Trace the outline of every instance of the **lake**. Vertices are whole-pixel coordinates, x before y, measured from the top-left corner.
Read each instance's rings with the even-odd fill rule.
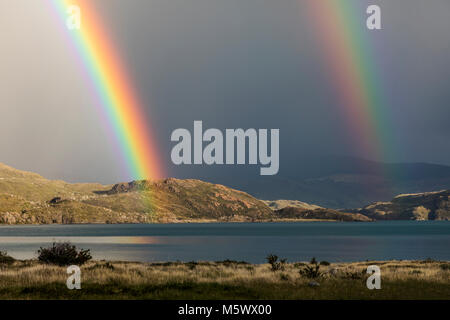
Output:
[[[90,249],[94,259],[141,261],[195,261],[202,260],[215,261],[229,259],[247,261],[253,263],[263,263],[267,255],[272,253],[292,261],[307,261],[314,257],[332,262],[344,262],[368,260],[413,259],[423,259],[450,260],[450,221],[382,221],[366,223],[322,222],[255,223],[163,224],[88,225],[80,225],[0,226],[0,251],[6,251],[17,259],[35,258],[37,249],[41,246],[48,246],[55,241],[69,241],[81,248]]]

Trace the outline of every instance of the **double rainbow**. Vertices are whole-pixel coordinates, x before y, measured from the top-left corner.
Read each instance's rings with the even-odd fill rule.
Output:
[[[386,107],[381,91],[370,46],[363,32],[365,26],[359,23],[355,9],[357,2],[350,0],[305,0],[322,45],[322,51],[327,53],[327,60],[332,80],[348,125],[352,130],[351,134],[355,144],[368,159],[385,160],[390,142],[387,135],[389,126],[388,119],[382,117]],[[108,123],[110,123],[123,155],[130,174],[134,179],[143,179],[156,178],[162,176],[162,169],[157,156],[157,150],[148,125],[144,111],[120,57],[103,27],[103,23],[92,6],[92,0],[50,0],[64,25],[68,15],[67,10],[72,3],[81,8],[82,18],[81,29],[68,31],[81,57],[99,96]]]
[[[163,173],[155,142],[151,134],[144,109],[135,91],[134,87],[121,58],[109,35],[104,28],[102,20],[96,13],[92,5],[92,0],[49,0],[63,25],[66,26],[69,6],[76,5],[81,9],[81,28],[70,30],[66,28],[69,36],[74,44],[98,96],[103,113],[110,126],[124,158],[129,176],[133,179],[153,179],[162,177]]]

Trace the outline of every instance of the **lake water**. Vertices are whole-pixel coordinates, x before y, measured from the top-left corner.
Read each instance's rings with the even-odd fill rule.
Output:
[[[347,261],[402,259],[423,259],[450,260],[450,222],[442,221],[391,221],[387,222],[357,223],[331,222],[269,223],[232,223],[184,224],[73,225],[17,226],[0,226],[0,249],[19,259],[35,258],[37,249],[41,246],[47,246],[56,241],[69,241],[81,248],[90,249],[94,259],[141,261],[194,261],[202,260],[215,261],[229,259],[259,263],[264,262],[267,255],[272,253],[292,261],[305,261],[314,256],[318,259],[332,262]]]

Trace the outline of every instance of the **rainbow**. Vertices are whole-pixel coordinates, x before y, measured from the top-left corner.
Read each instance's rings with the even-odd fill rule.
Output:
[[[131,179],[155,179],[164,176],[156,145],[147,122],[145,112],[138,97],[123,61],[119,56],[118,51],[106,30],[102,21],[92,6],[92,0],[48,0],[62,23],[75,46],[100,101],[102,112],[108,123],[124,159],[127,171]],[[68,14],[69,5],[77,5],[81,10],[81,28],[72,30],[65,27]]]
[[[370,41],[370,33],[364,33],[366,29],[365,22],[365,7],[351,0],[307,0],[308,13],[317,35],[322,51],[326,53],[325,60],[330,73],[330,80],[335,87],[338,103],[346,119],[352,141],[365,158],[382,161],[387,159],[388,155],[392,155],[391,138],[388,134],[391,126],[387,117],[385,117],[387,105],[381,90],[381,82],[377,73],[377,67]]]

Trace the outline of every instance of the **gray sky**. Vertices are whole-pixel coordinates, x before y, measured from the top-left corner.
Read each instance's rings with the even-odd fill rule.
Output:
[[[206,128],[280,128],[280,172],[287,177],[301,166],[294,160],[306,154],[361,156],[349,138],[348,126],[336,101],[333,84],[317,43],[315,29],[301,0],[95,0],[95,4],[114,39],[145,104],[169,175],[183,177],[201,175],[202,170],[213,170],[227,175],[236,172],[233,168],[222,166],[210,168],[184,166],[176,167],[170,164],[170,133],[178,127],[192,130],[193,120],[202,120]],[[94,101],[72,50],[67,44],[64,32],[43,2],[31,0],[0,1],[0,161],[22,169],[32,170],[50,178],[59,178],[71,181],[97,181],[108,183],[129,179],[121,166],[121,157],[93,105]],[[390,136],[396,152],[387,156],[386,161],[429,162],[450,165],[450,2],[446,0],[373,0],[364,2],[381,5],[383,30],[365,34],[376,49],[375,58],[382,81],[381,89],[389,110],[385,114],[391,121]],[[364,27],[365,13],[362,9],[360,24]],[[258,175],[258,167],[247,167]]]

